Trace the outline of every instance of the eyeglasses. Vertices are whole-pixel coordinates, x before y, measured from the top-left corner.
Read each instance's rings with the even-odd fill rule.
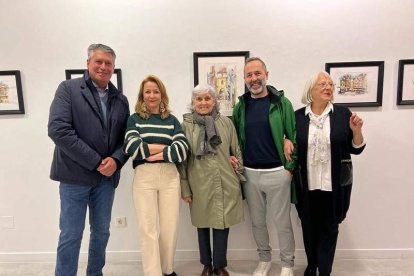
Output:
[[[324,89],[328,87],[329,86],[333,88],[334,88],[334,85],[336,84],[332,83],[318,83],[320,84],[316,84],[321,88]]]

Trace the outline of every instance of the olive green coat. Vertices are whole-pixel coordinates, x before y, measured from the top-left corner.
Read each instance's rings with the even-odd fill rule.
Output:
[[[243,172],[242,155],[240,150],[236,131],[231,120],[226,117],[218,115],[215,121],[222,143],[219,145],[215,154],[209,154],[198,160],[195,156],[200,128],[198,124],[193,120],[192,114],[185,114],[182,126],[184,132],[190,144],[190,154],[186,161],[182,165],[180,169],[181,181],[181,192],[182,196],[192,196],[192,203],[190,203],[190,209],[192,224],[199,228],[208,228],[223,229],[244,221],[244,210],[239,178],[244,181],[244,177],[240,174]],[[239,167],[236,173],[229,160],[230,155],[235,156],[239,161]]]

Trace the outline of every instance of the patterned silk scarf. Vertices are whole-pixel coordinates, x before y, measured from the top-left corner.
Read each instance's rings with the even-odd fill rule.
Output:
[[[325,133],[324,133],[323,129],[325,122],[329,115],[329,113],[324,114],[320,116],[316,116],[311,111],[309,114],[310,119],[310,123],[316,127],[316,130],[313,136],[311,137],[309,145],[309,149],[311,165],[315,165],[319,163],[328,163],[328,151],[329,137],[326,137]]]

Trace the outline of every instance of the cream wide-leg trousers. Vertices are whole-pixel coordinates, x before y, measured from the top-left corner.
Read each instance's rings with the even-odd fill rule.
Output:
[[[139,233],[142,255],[143,270],[145,276],[160,276],[164,273],[169,274],[173,272],[174,256],[176,246],[178,222],[179,218],[180,186],[179,174],[174,163],[146,163],[136,167],[133,184],[133,197],[138,224]]]

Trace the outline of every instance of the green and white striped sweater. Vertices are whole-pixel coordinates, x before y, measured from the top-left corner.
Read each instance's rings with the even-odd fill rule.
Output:
[[[144,160],[151,155],[150,154],[148,144],[158,143],[159,144],[167,145],[163,151],[163,161],[155,161],[158,162],[162,162],[181,163],[186,159],[189,148],[188,142],[183,132],[180,124],[176,117],[171,114],[163,120],[159,114],[152,114],[150,118],[146,119],[141,117],[136,113],[135,113],[129,117],[126,130],[123,149],[127,155],[131,156],[134,168],[139,165],[149,161]]]

